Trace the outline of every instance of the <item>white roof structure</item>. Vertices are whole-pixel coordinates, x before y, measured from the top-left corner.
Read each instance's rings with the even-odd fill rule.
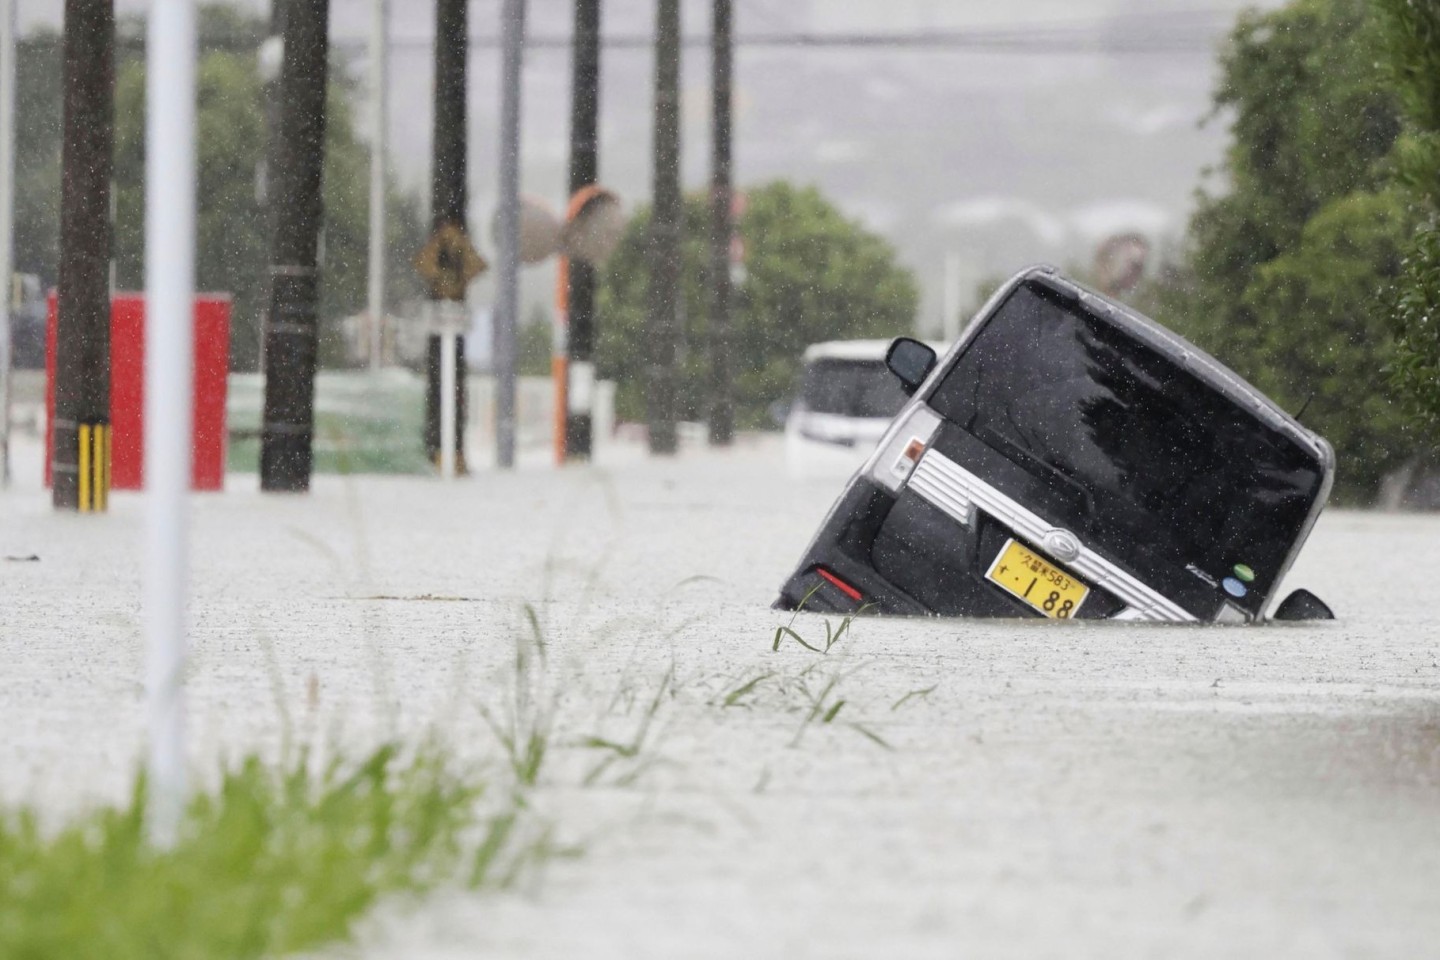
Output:
[[[807,362],[818,359],[868,360],[883,360],[893,339],[859,339],[830,341],[813,344],[806,348],[802,358]],[[946,348],[944,344],[926,341],[938,354],[942,354]]]

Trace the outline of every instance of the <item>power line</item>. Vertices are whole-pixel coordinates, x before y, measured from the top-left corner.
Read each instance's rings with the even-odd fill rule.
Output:
[[[871,50],[909,50],[925,52],[963,51],[996,54],[1146,55],[1184,53],[1214,53],[1213,39],[1193,32],[1133,37],[1097,34],[1093,29],[1040,28],[1028,29],[862,33],[792,31],[758,32],[736,37],[735,47],[752,49]],[[648,51],[654,41],[648,33],[613,34],[600,41],[607,51]],[[208,36],[201,39],[203,50],[252,51],[258,44],[253,36]],[[528,36],[525,47],[531,50],[568,52],[571,42],[569,35]],[[390,48],[430,49],[434,38],[422,35],[391,36]],[[471,49],[500,49],[500,37],[480,34],[469,39]],[[364,53],[367,45],[363,38],[335,38],[331,47]],[[143,50],[143,36],[118,36],[116,45],[125,50]],[[709,47],[709,35],[690,35],[681,41],[685,47]],[[55,43],[57,38],[31,36],[21,40],[19,44],[41,46]]]
[[[1141,54],[1184,52],[1213,52],[1213,46],[1209,38],[1188,34],[1169,37],[1103,37],[1089,30],[1041,30],[985,31],[933,31],[906,33],[851,33],[795,31],[752,33],[734,38],[736,47],[759,48],[961,50],[1008,53]],[[606,50],[649,50],[653,40],[648,34],[613,34],[601,40]],[[527,48],[539,50],[550,49],[568,51],[572,39],[563,35],[543,35],[527,37]],[[395,47],[424,46],[431,41],[419,36],[395,36],[390,41]],[[499,37],[477,36],[470,39],[472,48],[499,48]],[[691,35],[681,40],[685,47],[709,47],[709,35]]]

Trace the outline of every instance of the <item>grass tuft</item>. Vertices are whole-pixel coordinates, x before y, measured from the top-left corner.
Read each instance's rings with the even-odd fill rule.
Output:
[[[529,634],[516,634],[513,669],[508,678],[508,701],[503,710],[493,710],[482,703],[479,707],[480,714],[506,755],[518,789],[528,789],[536,786],[549,751],[554,714],[554,700],[546,692],[548,654],[541,622],[534,607],[526,603],[524,611]]]
[[[775,675],[773,671],[765,671],[754,676],[727,692],[720,701],[722,706],[726,707],[745,706],[744,700],[755,692],[761,683]]]
[[[676,689],[675,674],[673,664],[661,681],[649,703],[642,710],[639,722],[627,740],[617,740],[596,734],[581,738],[576,745],[586,749],[601,751],[606,755],[583,777],[583,785],[592,786],[602,783],[602,779],[618,762],[628,762],[628,768],[614,777],[613,786],[631,786],[651,767],[661,760],[651,752],[654,746],[653,727],[663,704],[673,697]]]
[[[829,618],[824,618],[825,639],[814,643],[809,642],[794,628],[795,620],[813,595],[820,588],[818,584],[801,599],[787,624],[777,626],[772,639],[772,652],[778,652],[783,641],[787,636],[806,649],[819,654],[828,654],[850,629],[854,617],[864,613],[872,604],[864,604],[855,611],[843,617],[838,626],[833,625]]]
[[[54,833],[41,828],[36,811],[28,809],[0,817],[0,956],[17,960],[49,958],[259,958],[349,939],[354,922],[383,895],[421,892],[452,880],[486,886],[513,878],[518,856],[514,809],[487,820],[478,813],[484,785],[451,772],[439,749],[407,755],[387,744],[355,763],[333,762],[316,773],[305,753],[279,768],[252,756],[224,773],[217,788],[191,797],[177,842],[167,851],[151,846],[145,836],[146,785],[142,776],[126,805],[91,812]]]
[[[913,700],[918,701],[928,699],[929,695],[938,689],[938,683],[925,688],[919,689],[909,691],[892,704],[890,708],[892,713],[909,702]]]

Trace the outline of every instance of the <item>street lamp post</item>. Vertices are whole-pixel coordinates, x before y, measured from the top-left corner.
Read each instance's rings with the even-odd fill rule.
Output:
[[[194,0],[154,0],[148,26],[146,152],[146,219],[145,476],[147,507],[145,594],[149,720],[149,782],[152,800],[147,812],[150,835],[162,847],[176,839],[186,789],[183,680],[185,659],[186,505],[191,475],[191,450],[195,217],[195,114],[196,30]]]
[[[372,0],[370,83],[371,91],[372,125],[370,143],[368,306],[370,321],[370,369],[377,372],[381,367],[384,341],[386,265],[385,246],[386,215],[385,204],[385,166],[387,146],[388,103],[387,0]]]
[[[509,468],[515,464],[516,336],[519,303],[518,278],[520,258],[519,205],[519,162],[521,131],[521,95],[525,8],[525,0],[505,0],[502,10],[502,79],[499,212],[500,240],[496,320],[497,402],[497,460],[500,467]]]
[[[10,480],[9,440],[10,436],[12,278],[14,273],[13,250],[14,176],[16,80],[15,56],[16,0],[0,0],[0,488],[7,486]]]

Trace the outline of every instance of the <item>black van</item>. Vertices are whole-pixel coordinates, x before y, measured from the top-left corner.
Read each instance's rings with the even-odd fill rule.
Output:
[[[1042,266],[1017,274],[996,293],[942,359],[920,342],[903,338],[892,343],[886,361],[912,398],[845,489],[782,590],[776,607],[843,613],[1175,621],[1254,621],[1266,617],[1270,600],[1318,517],[1333,481],[1334,457],[1329,445],[1216,360],[1151,320]],[[1317,598],[1302,589],[1272,613],[1278,619],[1325,618],[1331,613]]]

